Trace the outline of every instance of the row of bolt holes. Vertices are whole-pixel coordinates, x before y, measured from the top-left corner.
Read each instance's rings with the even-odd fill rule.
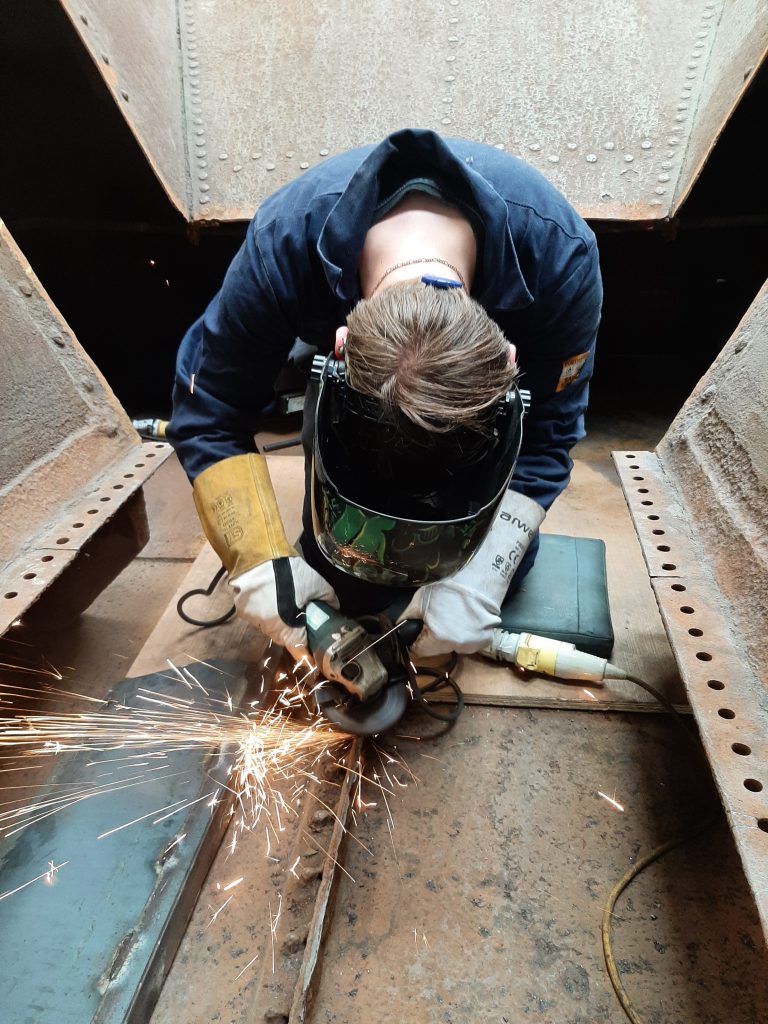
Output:
[[[744,788],[752,792],[759,792],[763,790],[763,785],[759,780],[748,778],[743,781]],[[752,751],[747,744],[736,742],[731,745],[732,751],[738,755],[745,756],[751,755]],[[729,708],[720,708],[717,715],[726,720],[733,720],[736,716],[734,711]],[[723,690],[726,686],[721,680],[711,679],[707,683],[708,687],[714,690]],[[704,663],[712,660],[712,655],[708,652],[697,652],[696,658]],[[768,834],[768,818],[757,819],[757,827]],[[703,631],[696,627],[687,630],[692,637],[703,637]],[[680,611],[684,614],[695,614],[695,609],[689,605],[680,606]],[[671,589],[677,592],[684,592],[687,588],[682,584],[676,583],[671,585]],[[661,568],[668,571],[675,570],[677,566],[671,563],[664,563]],[[658,528],[653,528],[652,533],[657,536],[664,536],[665,530]],[[670,547],[666,545],[657,545],[657,550],[664,552],[670,551]],[[654,505],[652,500],[645,499],[640,502],[645,507]],[[659,521],[659,516],[655,514],[650,514],[646,517],[652,521]],[[648,494],[650,489],[641,487],[637,492],[641,494]],[[633,464],[628,467],[633,470],[641,469],[638,464]],[[642,482],[644,478],[640,476],[634,476],[632,480]],[[626,458],[635,460],[636,455],[628,454]]]
[[[28,572],[23,575],[23,579],[28,581],[36,578],[38,573],[32,572]],[[4,594],[4,599],[12,599],[18,597],[18,591],[11,591]],[[53,561],[55,556],[49,554],[40,557],[41,562],[47,563]],[[56,540],[56,544],[62,545],[69,542],[69,537],[61,537]],[[76,522],[71,525],[73,529],[83,528],[86,525],[82,522]],[[119,490],[124,488],[125,484],[114,484],[112,490]],[[99,509],[88,509],[87,515],[94,515],[98,513]],[[110,502],[112,498],[105,496],[98,500],[103,503]],[[125,473],[123,479],[130,479],[134,477],[134,473]],[[144,468],[145,462],[135,464],[134,468]],[[155,453],[147,453],[144,458],[151,458],[155,457]],[[162,444],[155,447],[164,447]]]

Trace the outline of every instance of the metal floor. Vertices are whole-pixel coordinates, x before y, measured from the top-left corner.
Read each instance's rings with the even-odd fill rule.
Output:
[[[673,724],[660,715],[473,707],[467,709],[453,732],[428,742],[398,741],[398,749],[419,780],[362,815],[346,843],[344,866],[325,952],[312,1023],[399,1020],[408,1024],[535,1021],[568,1024],[626,1020],[607,981],[600,944],[600,917],[609,889],[636,859],[698,821],[700,810],[713,795],[711,780],[681,745]],[[754,1024],[768,1019],[768,960],[757,915],[725,824],[673,852],[642,874],[618,903],[614,925],[616,956],[632,999],[646,1024]],[[269,970],[269,913],[256,878],[287,866],[265,862],[264,848],[253,835],[230,858],[224,847],[213,867],[152,1018],[152,1024],[286,1021],[290,998]],[[199,546],[200,535],[186,482],[172,460],[146,486],[152,538],[142,554],[95,603],[73,630],[25,637],[62,668],[73,688],[98,694],[122,676],[185,574]],[[595,487],[617,487],[608,452],[631,443],[652,449],[666,424],[650,419],[613,425],[594,420],[590,437],[575,454],[591,464]],[[216,885],[241,874],[254,879],[211,925],[211,905],[218,905]],[[403,733],[422,729],[426,724],[414,718],[403,724]],[[236,977],[257,952],[255,966]],[[622,803],[621,813],[600,792]],[[628,545],[634,535],[627,515]]]

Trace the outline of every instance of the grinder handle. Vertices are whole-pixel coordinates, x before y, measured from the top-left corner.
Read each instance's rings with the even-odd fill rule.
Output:
[[[399,627],[397,632],[401,641],[406,647],[410,647],[417,639],[422,629],[423,625],[422,620],[416,619],[407,619]]]

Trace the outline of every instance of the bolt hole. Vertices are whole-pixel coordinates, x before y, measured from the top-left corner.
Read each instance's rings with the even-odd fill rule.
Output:
[[[19,593],[12,591],[10,592],[5,593],[4,597],[7,599],[12,599],[17,597]]]
[[[657,545],[657,550],[663,552],[669,552],[671,549],[669,545]]]
[[[713,680],[708,680],[707,684],[709,688],[719,691],[725,689],[725,685],[721,680],[711,679]]]
[[[134,468],[144,468],[144,464],[143,463],[139,463],[134,465]]]
[[[647,517],[648,520],[653,521],[658,521],[660,517],[656,514],[649,514]]]
[[[65,537],[61,538],[56,539],[56,544],[65,544],[69,542],[69,538]]]
[[[680,609],[681,612],[687,614],[693,614],[695,610],[692,607],[688,606],[681,606]]]
[[[145,457],[147,458],[151,458],[155,457],[155,453],[149,452],[151,453],[147,453]]]
[[[731,747],[732,751],[739,755],[743,756],[747,756],[752,753],[751,749],[748,745],[741,743],[737,742],[733,743]]]
[[[649,489],[647,488],[638,488],[638,493],[645,494],[649,493]]]
[[[85,524],[81,522],[77,522],[73,524],[72,523],[73,528],[82,528]]]
[[[643,481],[644,479],[644,477],[640,476],[634,476],[632,479],[635,481]]]
[[[678,592],[683,592],[687,590],[686,586],[678,583],[671,585],[671,589]]]
[[[37,573],[32,572],[31,572],[24,574],[23,577],[26,580],[30,580],[36,578]]]
[[[102,502],[108,502],[112,499],[108,496],[104,496],[99,499],[101,503]]]
[[[708,662],[712,660],[712,655],[707,652],[699,652],[695,655],[697,659],[704,662]]]
[[[757,819],[757,827],[764,832],[768,833],[768,818]]]
[[[630,465],[629,469],[637,470],[640,468],[639,465]]]
[[[666,571],[672,571],[677,569],[676,564],[670,563],[663,563],[661,568]]]
[[[688,631],[689,635],[696,637],[700,637],[703,636],[703,630],[696,628],[690,628]]]
[[[718,715],[722,718],[728,720],[732,720],[736,717],[735,713],[732,709],[726,708],[722,708],[718,710]]]
[[[49,562],[53,560],[54,556],[49,554],[41,557],[41,561],[44,562]]]
[[[752,792],[761,792],[763,788],[763,784],[759,780],[753,779],[745,779],[743,784],[746,789]]]
[[[99,509],[88,509],[87,514],[91,515],[98,514]]]
[[[649,500],[645,500],[641,502],[641,505],[646,506],[651,506],[654,504],[653,501]]]
[[[653,531],[652,529],[652,534],[656,536],[660,536],[665,534],[665,531],[661,529],[654,529]]]
[[[626,454],[625,457],[629,459],[635,459],[637,455],[633,454]]]
[[[125,485],[121,484],[115,484],[114,486],[113,484],[113,489],[123,489]]]
[[[154,446],[158,449],[164,449],[166,445],[162,444],[157,444]]]
[[[126,473],[128,474],[124,474],[124,479],[129,479],[134,477],[134,474],[130,473]]]

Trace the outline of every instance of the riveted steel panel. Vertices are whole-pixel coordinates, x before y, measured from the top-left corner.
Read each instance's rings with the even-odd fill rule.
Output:
[[[677,415],[655,452],[615,452],[614,456],[665,625],[702,736],[766,934],[768,927],[768,658],[764,639],[768,617],[768,284],[763,287],[734,334]]]
[[[100,69],[167,188],[193,221],[249,219],[263,197],[327,156],[381,138],[398,127],[419,126],[501,147],[538,167],[586,217],[625,220],[661,220],[673,214],[701,168],[717,136],[762,59],[768,45],[768,9],[764,0],[612,0],[573,5],[527,0],[512,5],[483,0],[466,7],[458,0],[433,0],[406,8],[392,0],[363,5],[341,0],[328,4],[287,7],[276,0],[218,0],[167,0],[124,7],[113,1],[83,22],[71,14]],[[186,200],[178,176],[186,139]],[[119,83],[125,80],[137,101],[123,101]],[[175,93],[178,74],[183,84],[183,109]],[[181,66],[173,25],[178,14]]]
[[[76,555],[84,540],[119,507],[171,450],[167,444],[151,451],[151,460],[140,458],[147,452],[103,377],[79,345],[4,226],[0,222],[0,343],[2,355],[0,382],[0,518],[0,633],[17,618]],[[97,515],[82,507],[87,498],[96,502]],[[110,490],[108,499],[97,491],[101,488]]]
[[[78,0],[59,0],[93,59],[115,102],[131,128],[170,199],[180,210],[186,211],[188,204],[188,178],[183,121],[181,66],[179,46],[179,11],[174,0]]]

